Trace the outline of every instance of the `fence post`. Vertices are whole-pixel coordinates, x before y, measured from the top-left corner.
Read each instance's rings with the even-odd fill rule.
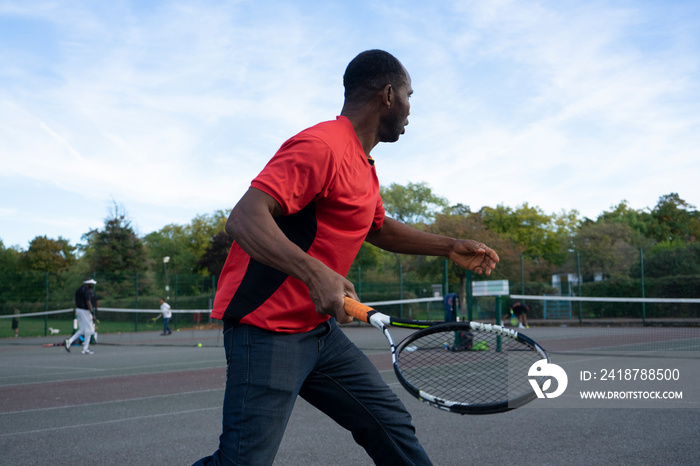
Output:
[[[449,286],[448,277],[448,261],[446,258],[443,263],[443,297],[447,295],[449,291],[448,290]]]
[[[135,309],[138,309],[138,273],[136,273],[135,278]],[[138,331],[138,312],[134,312],[134,326],[135,332]]]
[[[644,270],[644,259],[643,248],[640,248],[640,264],[641,286],[641,290],[642,298],[645,298]],[[643,326],[646,322],[646,303],[642,301],[642,314]]]
[[[216,284],[216,276],[214,275],[213,274],[211,278],[212,284],[212,289],[211,298],[212,306],[211,304],[210,308],[213,308],[213,303],[215,298]]]
[[[45,312],[48,312],[49,308],[49,274],[48,270],[45,274]],[[45,314],[44,323],[44,336],[48,336],[48,314]]]
[[[469,321],[473,321],[473,313],[472,298],[473,294],[472,281],[472,272],[469,270],[467,270],[465,276],[466,274],[466,299],[467,317]]]
[[[399,289],[400,300],[403,300],[403,271],[402,262],[399,258],[399,260],[400,290]],[[401,302],[400,305],[400,317],[403,318],[403,302]]]
[[[502,325],[502,317],[501,300],[501,296],[496,296],[495,299],[495,311],[496,325]]]
[[[358,297],[362,302],[362,269],[361,265],[358,265]]]
[[[580,269],[580,255],[578,250],[576,251],[577,267],[577,274],[578,294],[580,298],[582,294],[582,279]],[[582,322],[582,303],[580,300],[578,304],[579,310],[579,324],[583,323]]]
[[[521,294],[525,296],[525,287],[524,266],[524,255],[520,254],[521,278]]]
[[[177,300],[178,302],[178,283],[179,275],[175,274],[175,280],[174,301],[174,309],[178,309]],[[174,313],[171,320],[172,320],[174,328],[177,330],[178,329],[177,318],[177,313]]]
[[[496,325],[502,326],[502,319],[501,300],[501,296],[495,296],[495,304],[496,310],[495,308]],[[497,334],[497,344],[496,351],[500,353],[502,350],[502,343],[501,336]]]

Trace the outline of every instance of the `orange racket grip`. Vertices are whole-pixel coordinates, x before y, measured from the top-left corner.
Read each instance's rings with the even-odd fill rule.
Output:
[[[347,314],[364,322],[370,323],[369,318],[370,313],[376,312],[373,308],[354,300],[346,296],[344,299],[344,309]]]

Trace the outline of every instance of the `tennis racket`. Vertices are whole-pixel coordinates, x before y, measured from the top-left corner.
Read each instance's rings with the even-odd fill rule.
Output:
[[[515,327],[517,326],[519,322],[517,318],[514,314],[512,310],[510,312],[510,322],[511,326]]]
[[[460,414],[488,414],[508,411],[521,406],[537,398],[530,379],[542,387],[548,377],[533,378],[528,376],[529,369],[536,362],[544,359],[548,363],[549,357],[543,348],[531,339],[513,330],[494,325],[475,322],[439,322],[399,319],[381,313],[365,305],[346,297],[345,302],[346,313],[381,330],[391,346],[393,369],[400,383],[410,394],[436,408]],[[389,326],[420,329],[396,345],[388,329]]]
[[[157,317],[152,318],[147,321],[147,325],[149,328],[154,326],[157,321],[159,317],[160,316],[155,316]]]
[[[47,343],[42,345],[42,347],[63,347],[64,345],[64,341],[62,341],[58,343]]]

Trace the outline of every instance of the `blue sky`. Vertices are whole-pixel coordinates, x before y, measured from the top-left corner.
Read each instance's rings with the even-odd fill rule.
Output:
[[[454,205],[516,207],[526,202],[551,214],[574,209],[591,218],[624,200],[637,209],[655,206],[659,196],[673,192],[697,207],[700,203],[700,4],[696,1],[531,1],[527,0],[417,1],[177,1],[0,1],[0,237],[5,245],[25,249],[35,236],[63,237],[76,244],[89,229],[101,228],[115,202],[124,208],[140,236],[172,223],[186,224],[197,215],[230,209],[283,141],[309,125],[336,117],[342,105],[342,75],[349,60],[364,49],[383,48],[399,58],[412,75],[414,93],[409,127],[398,143],[378,145],[373,151],[381,184],[425,182]]]

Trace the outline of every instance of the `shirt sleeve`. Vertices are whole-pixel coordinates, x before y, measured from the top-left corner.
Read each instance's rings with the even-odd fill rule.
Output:
[[[383,225],[385,216],[385,210],[383,206],[383,201],[381,197],[382,196],[378,196],[377,204],[376,208],[375,213],[370,231],[377,231],[381,229]]]
[[[252,181],[251,186],[265,192],[277,200],[281,206],[285,215],[294,214],[316,199],[327,196],[331,189],[336,170],[334,154],[324,142],[316,138],[308,136],[297,136],[284,143],[258,176]]]

